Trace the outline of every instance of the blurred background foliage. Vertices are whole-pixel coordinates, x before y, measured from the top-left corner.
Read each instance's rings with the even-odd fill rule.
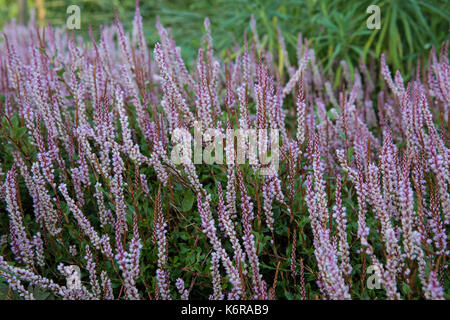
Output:
[[[177,43],[182,49],[182,54],[189,62],[195,59],[197,50],[204,32],[203,21],[206,16],[210,18],[216,52],[225,57],[230,49],[237,43],[242,44],[244,30],[251,36],[250,17],[254,15],[259,36],[272,52],[280,52],[278,40],[277,27],[282,31],[290,57],[291,63],[295,63],[295,53],[299,32],[310,41],[326,71],[340,72],[332,68],[341,68],[339,61],[346,60],[351,69],[359,64],[360,56],[365,62],[371,57],[378,58],[382,52],[388,53],[388,62],[395,68],[406,74],[410,73],[418,58],[429,51],[432,46],[440,47],[443,41],[450,39],[450,0],[363,0],[359,1],[337,0],[260,0],[256,1],[234,0],[214,0],[210,1],[188,0],[140,0],[140,6],[144,21],[145,31],[149,44],[153,45],[158,39],[155,23],[158,15],[164,27],[170,27]],[[55,25],[64,26],[67,18],[66,9],[71,4],[79,5],[81,10],[81,30],[77,31],[81,35],[88,36],[89,25],[93,25],[94,34],[98,34],[98,27],[102,24],[112,23],[115,9],[126,28],[131,30],[136,0],[0,0],[0,25],[11,19],[23,20],[20,8],[24,2],[33,13],[38,23],[44,25],[49,22]],[[366,25],[367,18],[371,15],[365,11],[373,3],[381,8],[381,29],[369,30]]]

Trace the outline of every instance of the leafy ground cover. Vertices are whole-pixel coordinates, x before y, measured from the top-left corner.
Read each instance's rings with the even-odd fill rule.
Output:
[[[428,59],[418,60],[409,81],[404,81],[400,72],[391,72],[382,54],[378,63],[350,68],[345,60],[341,61],[342,73],[337,86],[333,86],[334,78],[325,72],[322,60],[306,38],[299,37],[295,56],[284,50],[273,50],[254,33],[229,48],[230,56],[224,60],[215,53],[209,20],[204,20],[205,31],[194,65],[185,64],[170,31],[158,22],[159,42],[149,50],[137,8],[131,35],[126,34],[120,20],[102,28],[99,40],[75,38],[62,29],[10,24],[3,26],[4,40],[0,46],[1,93],[0,162],[0,289],[3,298],[54,299],[445,299],[449,294],[447,233],[450,221],[448,128],[449,86],[448,42],[430,50]],[[199,123],[205,131],[208,127],[210,139],[196,145],[206,152],[215,141],[224,140],[226,158],[236,156],[229,129],[250,129],[280,133],[263,155],[280,158],[274,173],[262,174],[266,164],[258,157],[241,164],[235,162],[194,164],[189,157],[178,164],[172,156],[178,154],[176,132],[181,130],[194,138]],[[80,269],[81,278],[71,277],[76,265]],[[258,135],[258,151],[267,144]],[[286,58],[278,65],[280,55]]]

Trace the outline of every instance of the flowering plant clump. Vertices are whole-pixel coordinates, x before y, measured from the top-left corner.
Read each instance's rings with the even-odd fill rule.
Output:
[[[0,45],[1,98],[0,157],[0,286],[2,298],[42,299],[42,295],[60,299],[449,299],[449,251],[447,235],[450,222],[449,172],[450,156],[448,145],[450,92],[450,71],[447,41],[438,53],[432,48],[427,61],[419,61],[408,82],[398,72],[392,75],[382,54],[379,66],[362,64],[351,71],[343,60],[343,74],[334,86],[324,75],[313,48],[299,35],[297,57],[289,57],[285,48],[276,54],[268,51],[254,31],[250,40],[244,35],[243,45],[233,47],[224,61],[215,55],[209,20],[205,19],[205,35],[196,61],[188,67],[170,32],[157,22],[160,39],[150,51],[143,33],[141,15],[137,6],[132,35],[128,36],[119,20],[101,29],[99,40],[85,41],[60,28],[10,25],[3,26],[4,37]],[[201,140],[195,139],[196,130],[201,130]]]

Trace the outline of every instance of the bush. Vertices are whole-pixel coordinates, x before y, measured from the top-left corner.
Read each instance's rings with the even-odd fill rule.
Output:
[[[448,182],[449,153],[445,135],[448,130],[449,84],[448,43],[444,44],[438,56],[432,48],[427,65],[419,63],[410,82],[405,84],[399,71],[392,77],[383,55],[379,70],[363,63],[352,71],[342,60],[343,80],[335,90],[307,40],[298,41],[297,56],[289,59],[287,51],[282,52],[286,62],[281,68],[274,62],[280,58],[255,36],[229,49],[233,57],[225,62],[215,55],[209,21],[205,19],[205,32],[194,68],[188,70],[170,33],[158,22],[159,41],[150,55],[142,29],[142,20],[137,9],[132,36],[128,37],[119,21],[102,29],[99,42],[76,40],[61,29],[5,25],[0,57],[2,105],[0,136],[1,202],[0,225],[0,287],[5,298],[46,299],[208,299],[439,299],[448,298],[448,252],[446,235],[450,221]],[[191,138],[205,158],[196,164],[191,156]],[[244,142],[231,136],[238,127],[256,140]],[[206,155],[219,160],[223,142],[226,163],[208,163]],[[249,160],[241,164],[234,146],[249,153]],[[253,145],[259,153],[251,153]]]

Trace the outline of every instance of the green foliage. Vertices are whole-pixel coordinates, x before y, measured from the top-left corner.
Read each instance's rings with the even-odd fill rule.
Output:
[[[268,35],[259,40],[272,52],[279,50],[277,27],[281,27],[293,63],[298,32],[302,32],[311,42],[325,71],[339,75],[341,71],[340,60],[346,60],[350,68],[356,67],[361,59],[376,58],[383,52],[387,52],[391,63],[398,69],[412,70],[413,63],[419,55],[449,36],[445,31],[448,26],[448,5],[440,1],[361,1],[357,3],[345,1],[256,1],[250,3],[243,0],[204,2],[189,1],[181,2],[146,1],[140,5],[150,46],[158,39],[154,25],[156,16],[160,16],[162,24],[171,28],[178,45],[183,48],[183,56],[194,59],[203,34],[202,26],[205,15],[210,17],[215,46],[222,57],[227,57],[234,44],[234,38],[241,39],[244,31],[251,35],[249,20],[253,13],[260,34]],[[162,188],[162,210],[168,225],[168,266],[171,284],[181,275],[187,286],[195,286],[191,299],[206,298],[211,292],[210,262],[211,247],[201,228],[201,221],[195,201],[197,194],[172,180],[168,187]],[[249,174],[249,168],[243,166],[243,175],[248,180],[246,187],[258,213],[253,226],[255,240],[261,261],[261,272],[266,280],[278,281],[276,296],[291,299],[301,299],[297,277],[292,285],[291,260],[293,223],[285,206],[275,202],[273,210],[276,223],[272,236],[265,224],[261,222],[261,208],[257,206],[263,201],[258,187],[262,177]],[[136,212],[138,227],[143,243],[139,287],[151,295],[155,295],[155,283],[144,283],[156,272],[157,250],[153,242],[155,194],[159,186],[153,170],[142,167],[142,171],[150,182],[148,195],[131,182],[135,180],[134,164],[127,160],[125,175],[128,188],[125,195],[128,225],[132,225],[132,216]],[[84,264],[85,247],[90,242],[76,224],[66,202],[60,202],[62,218],[71,221],[63,226],[64,238],[46,242],[46,268],[41,269],[43,276],[56,277],[61,284],[65,280],[56,269],[56,262],[68,264]],[[304,181],[303,177],[296,183],[300,191],[292,205],[293,215],[299,231],[296,235],[297,251],[304,259],[307,298],[313,298],[319,294],[317,273],[309,268],[315,265],[309,215],[304,200]],[[23,152],[25,159],[36,159],[36,146],[32,145],[22,119],[16,114],[9,118],[3,116],[0,125],[0,157],[4,171],[9,170],[13,162],[11,150]],[[134,1],[85,0],[80,2],[83,24],[91,23],[94,27],[113,20],[112,7],[116,8],[120,19],[130,31],[134,10]],[[361,248],[360,243],[351,247],[353,271],[351,277],[354,298],[367,299],[384,298],[384,293],[361,289],[360,271],[365,268],[358,252]],[[218,202],[216,191],[217,183],[227,183],[227,176],[220,166],[213,166],[197,168],[201,184],[212,194],[214,206]],[[349,214],[348,233],[353,236],[358,233],[356,193],[344,183],[343,202]],[[99,178],[91,173],[89,187],[82,191],[87,197],[83,210],[98,231],[100,227],[92,187]],[[64,23],[65,7],[70,1],[48,1],[46,3],[48,20],[56,24]],[[105,270],[116,277],[111,279],[113,288],[120,288],[122,284],[115,266],[93,248],[93,254],[99,270]],[[373,31],[366,28],[366,7],[370,4],[380,5],[382,29]],[[32,219],[32,202],[25,193],[22,197],[25,224],[34,232],[37,227]],[[380,244],[376,218],[369,209],[367,223],[370,228],[369,241]],[[18,295],[0,277],[0,299],[21,299]],[[114,209],[114,204],[107,188],[111,181],[105,180],[102,190],[107,209]],[[53,295],[38,288],[27,288],[38,299],[55,299]],[[325,180],[332,185],[327,191],[330,200],[335,192],[332,177],[325,176]],[[138,131],[135,109],[129,105],[130,119]],[[404,297],[411,294],[410,286],[403,283],[399,286]],[[1,230],[7,229],[8,219],[4,214],[0,219]],[[68,247],[78,244],[79,255],[71,255]],[[67,154],[62,154],[65,163],[77,161],[77,154],[71,160]],[[355,149],[348,147],[348,160],[353,161]],[[55,168],[55,175],[65,175],[61,168]],[[89,275],[84,271],[81,281],[88,282]],[[141,151],[147,154],[146,143],[140,143]],[[60,69],[56,74],[62,79],[66,69]],[[105,233],[112,234],[112,226],[106,226]],[[79,34],[86,36],[87,28],[83,27]],[[331,122],[336,120],[332,113],[327,112]],[[225,242],[226,251],[231,252],[231,245]],[[224,289],[229,290],[230,283],[223,283]],[[283,73],[283,55],[279,61]],[[383,248],[375,246],[378,254]],[[56,194],[50,189],[49,193],[52,197]],[[0,209],[6,213],[3,202]],[[4,103],[5,97],[1,95],[0,100]],[[347,137],[341,132],[342,141]],[[9,2],[4,0],[0,4]]]
[[[441,0],[365,0],[356,2],[341,0],[266,0],[248,1],[244,0],[184,1],[163,1],[151,0],[141,2],[140,6],[146,35],[150,44],[154,44],[158,39],[157,31],[155,27],[156,17],[159,16],[163,25],[171,28],[178,45],[183,49],[182,53],[189,63],[195,58],[203,35],[203,21],[206,16],[210,18],[215,47],[222,57],[226,57],[232,47],[243,38],[244,30],[251,37],[250,18],[253,14],[259,34],[266,35],[260,41],[272,52],[279,49],[277,26],[282,30],[290,57],[291,63],[295,62],[297,40],[299,32],[309,40],[324,66],[325,71],[341,74],[339,61],[346,60],[351,70],[358,65],[361,56],[365,62],[371,57],[377,58],[385,51],[388,55],[388,62],[403,73],[411,70],[417,59],[429,50],[431,46],[439,46],[443,41],[450,39],[448,30],[450,21],[450,2]],[[100,25],[113,21],[115,9],[127,30],[131,30],[135,7],[135,0],[83,0],[76,3],[81,9],[81,30],[75,32],[86,37],[90,34],[88,26],[92,25],[96,37]],[[66,8],[74,2],[69,0],[45,0],[46,20],[55,25],[63,25],[67,19]],[[369,14],[365,11],[369,5],[378,5],[381,10],[381,29],[369,30],[365,24]],[[7,0],[0,0],[3,23],[18,14],[17,4]],[[283,56],[279,62],[280,70],[284,57]],[[28,6],[33,7],[33,1]]]

